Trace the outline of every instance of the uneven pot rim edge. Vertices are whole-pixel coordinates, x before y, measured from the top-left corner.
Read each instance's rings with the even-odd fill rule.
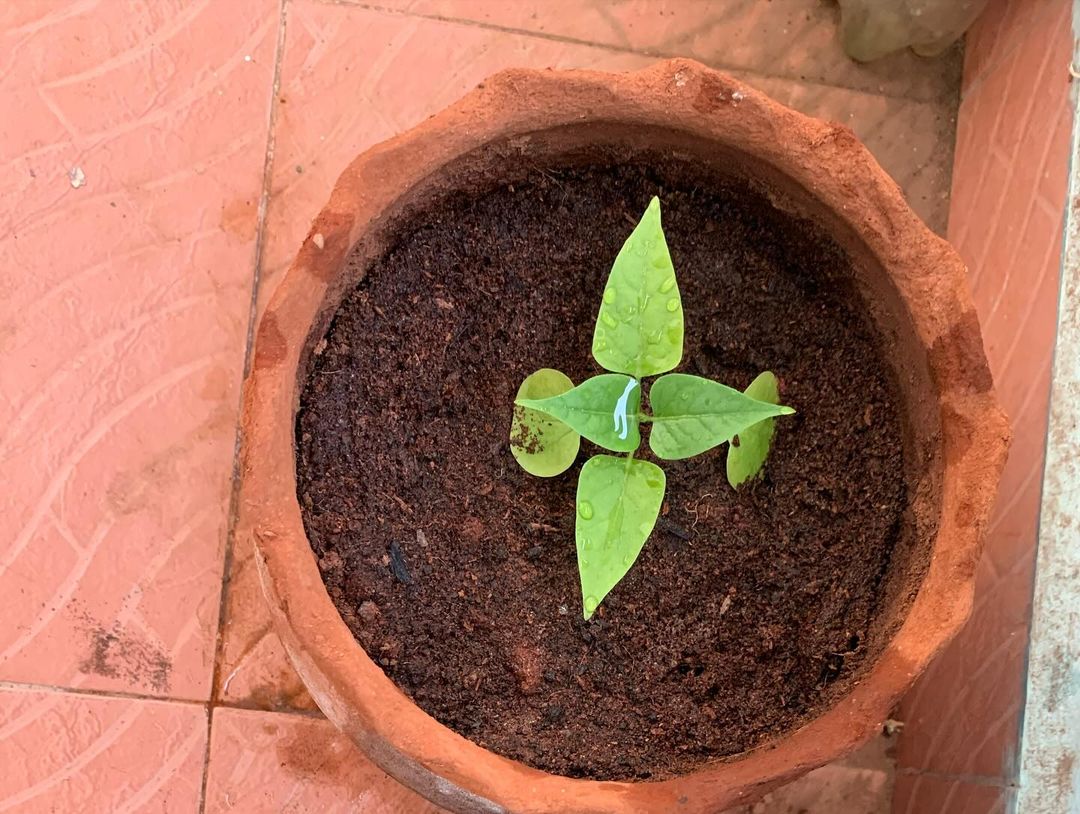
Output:
[[[253,369],[244,388],[244,505],[251,515],[260,573],[279,634],[324,712],[363,746],[383,768],[444,805],[453,805],[454,789],[440,786],[440,777],[470,793],[468,810],[554,812],[567,810],[624,812],[652,810],[708,811],[833,759],[867,738],[899,697],[966,620],[972,601],[975,565],[1005,456],[1009,428],[985,374],[986,361],[961,259],[913,214],[896,186],[847,128],[813,119],[782,106],[750,87],[690,60],[676,58],[627,74],[512,69],[493,76],[457,103],[404,134],[364,152],[345,170],[269,305],[257,332]],[[436,168],[494,138],[580,122],[600,111],[638,122],[660,122],[718,139],[718,131],[734,142],[749,124],[784,137],[740,147],[803,185],[857,234],[891,273],[925,347],[947,336],[952,356],[970,363],[949,379],[937,381],[946,469],[930,567],[904,622],[865,677],[821,715],[787,735],[732,760],[710,763],[683,777],[640,783],[579,780],[551,775],[490,753],[435,721],[410,701],[368,657],[338,614],[322,582],[302,524],[291,457],[297,368],[318,303],[359,235],[415,173],[412,159],[426,158]],[[397,166],[398,191],[381,197],[363,186],[373,164]],[[840,190],[825,176],[841,161],[859,184]],[[571,88],[578,100],[553,116],[543,103]],[[704,93],[738,99],[738,105],[692,106]],[[936,267],[943,271],[932,280],[905,278],[905,268]],[[866,211],[875,216],[856,223],[853,213]],[[642,90],[664,97],[661,105]],[[310,238],[322,234],[321,248]]]

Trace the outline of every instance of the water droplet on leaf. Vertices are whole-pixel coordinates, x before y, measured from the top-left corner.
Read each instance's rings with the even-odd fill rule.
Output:
[[[669,293],[676,285],[676,279],[673,274],[663,281],[659,288],[659,292],[663,294]]]
[[[669,299],[666,306],[667,311],[674,313],[679,309],[680,305],[679,299],[676,297],[672,297],[674,298]]]
[[[581,518],[585,520],[591,519],[594,515],[593,505],[587,501],[580,501],[578,505],[578,512]]]
[[[614,303],[617,297],[617,290],[613,287],[608,287],[604,292],[603,297],[603,301],[608,304]]]
[[[606,325],[611,328],[615,328],[618,324],[615,318],[611,314],[605,311],[601,315],[601,321]]]
[[[584,607],[587,613],[593,613],[598,606],[599,602],[596,597],[592,596],[587,596],[584,601]]]

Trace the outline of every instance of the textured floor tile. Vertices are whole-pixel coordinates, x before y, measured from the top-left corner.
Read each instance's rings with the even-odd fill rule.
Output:
[[[944,234],[948,222],[950,182],[955,124],[955,109],[951,104],[913,101],[755,75],[744,75],[745,80],[780,102],[809,115],[847,125],[868,148],[882,167],[900,186],[913,210],[936,232]]]
[[[317,811],[324,814],[435,814],[442,811],[402,786],[371,763],[352,743],[321,718],[219,708],[214,713],[206,795],[206,814],[240,813],[245,814],[299,814]]]
[[[278,106],[273,182],[261,292],[264,297],[271,289],[278,273],[289,264],[310,223],[326,201],[339,173],[361,151],[409,128],[461,97],[487,76],[506,67],[592,67],[611,70],[629,70],[649,65],[655,60],[576,45],[340,5],[299,0],[290,4],[284,65]]]
[[[363,149],[409,128],[454,101],[491,73],[509,66],[566,67],[629,70],[652,64],[652,58],[477,27],[339,5],[300,0],[289,5],[284,66],[276,116],[273,181],[259,298],[264,305],[342,169]],[[953,124],[947,106],[759,76],[744,77],[778,100],[805,112],[850,125],[905,190],[914,207],[934,228],[945,230]],[[250,558],[250,544],[241,532],[235,551],[223,631],[223,655],[216,695],[226,703],[272,709],[312,706],[267,623]]]
[[[1062,0],[989,0],[982,14],[966,35],[964,46],[962,88],[965,93],[1030,37],[1034,29],[1045,22],[1045,16],[1054,14],[1060,9]]]
[[[246,0],[229,4],[135,2],[116,15],[113,4],[5,4],[0,36],[0,109],[20,111],[0,123],[0,353],[4,359],[0,394],[0,584],[0,679],[203,698],[209,695],[237,406],[251,289],[253,247],[278,17],[274,0]]]
[[[87,696],[49,692],[0,690],[0,810],[6,814],[137,814],[191,814],[198,810],[207,728],[205,707],[198,705]]]
[[[1002,29],[976,35],[976,43],[989,36],[1008,50],[1005,54],[984,53],[978,60],[994,65],[971,87],[960,108],[949,234],[970,267],[973,292],[1001,402],[1012,421],[1014,438],[978,571],[975,605],[971,621],[905,700],[900,716],[907,722],[898,752],[899,766],[953,775],[974,775],[1014,782],[1042,475],[1050,375],[1057,310],[1062,227],[1069,156],[1069,3],[1058,2],[1053,13],[1043,13],[1035,25],[1022,14],[989,17],[981,23]],[[937,812],[921,795],[937,796],[936,786],[915,784],[909,791],[916,812]],[[1022,25],[1026,33],[1019,40],[1001,25]]]
[[[1080,518],[1080,420],[1080,203],[1080,163],[1073,160],[1070,169],[1069,193],[1072,197],[1067,211],[1062,260],[1062,279],[1047,437],[1045,475],[1042,486],[1030,645],[1027,655],[1026,690],[1016,811],[1026,814],[1053,814],[1058,811],[1080,811],[1080,685],[1080,557],[1080,547],[1077,543],[1077,523]],[[1073,112],[1074,127],[1080,126]]]
[[[896,777],[892,811],[896,814],[1004,814],[1011,810],[1010,805],[1014,790],[989,783],[985,778],[970,778],[966,781],[915,774],[900,773]]]
[[[891,804],[894,768],[889,752],[893,743],[888,737],[880,736],[846,759],[818,769],[793,782],[770,793],[756,803],[729,810],[726,814],[888,814]]]
[[[500,3],[489,0],[380,0],[373,5],[418,15],[478,22],[483,25],[664,56],[688,56],[717,67],[922,100],[934,100],[954,95],[960,72],[959,48],[954,48],[938,59],[922,59],[906,50],[864,66],[845,56],[838,37],[839,12],[835,4],[810,0],[723,0],[707,3],[689,3],[682,0],[524,0]]]
[[[247,528],[247,514],[242,512],[234,543],[222,629],[222,641],[215,697],[219,703],[270,710],[317,710],[316,706],[289,662],[284,649],[270,625],[253,558],[253,543]]]

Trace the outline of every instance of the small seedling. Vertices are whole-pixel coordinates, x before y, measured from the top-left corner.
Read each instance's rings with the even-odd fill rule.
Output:
[[[775,417],[795,412],[779,403],[779,384],[773,372],[763,372],[742,392],[698,376],[670,372],[681,362],[684,336],[683,309],[675,273],[661,225],[659,201],[655,196],[616,258],[605,287],[593,335],[592,354],[601,367],[611,372],[593,377],[576,386],[560,371],[544,368],[527,377],[517,392],[510,437],[512,454],[527,472],[544,478],[559,475],[574,463],[582,436],[605,449],[626,455],[595,454],[582,466],[578,481],[575,534],[585,620],[632,567],[653,529],[662,506],[666,485],[665,473],[658,465],[634,457],[640,443],[640,423],[652,422],[648,445],[660,460],[686,459],[728,442],[727,479],[735,488],[760,474],[773,438]],[[641,379],[662,374],[649,389],[651,415],[641,412]]]

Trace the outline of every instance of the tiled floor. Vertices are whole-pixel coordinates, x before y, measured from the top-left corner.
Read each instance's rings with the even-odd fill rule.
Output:
[[[376,6],[340,0],[143,1],[118,12],[111,2],[54,2],[0,6],[0,109],[17,112],[0,120],[0,354],[3,386],[0,391],[0,617],[0,812],[301,811],[423,812],[424,804],[371,766],[318,715],[267,626],[244,532],[243,497],[231,493],[239,391],[251,321],[346,162],[362,149],[423,119],[502,66],[633,68],[667,55],[688,55],[734,72],[796,108],[849,124],[902,186],[915,208],[940,232],[946,229],[960,64],[956,52],[931,63],[904,53],[865,68],[845,60],[834,38],[836,7],[815,0],[686,2],[666,0],[577,3],[570,0],[385,0]],[[880,744],[754,806],[753,813],[887,811],[891,779]],[[1001,282],[987,278],[981,294],[992,301]]]
[[[960,111],[949,236],[969,265],[974,296],[1001,402],[1012,421],[1014,440],[977,578],[977,593],[971,621],[905,700],[901,715],[910,724],[898,754],[896,814],[951,814],[955,811],[1002,811],[1018,783],[1017,765],[1046,428],[1059,292],[1059,273],[1072,122],[1069,69],[1073,44],[1069,3],[1056,0],[994,4],[970,33]],[[997,808],[967,807],[969,799],[984,800],[993,795]]]

